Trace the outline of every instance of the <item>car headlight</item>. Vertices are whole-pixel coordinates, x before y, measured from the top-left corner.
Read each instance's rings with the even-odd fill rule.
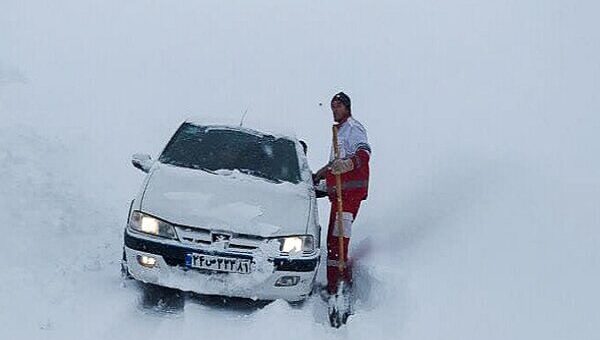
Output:
[[[129,221],[129,226],[132,230],[143,233],[156,236],[167,238],[176,239],[175,231],[172,225],[166,222],[145,214],[138,211],[133,211]]]
[[[314,250],[314,238],[308,234],[303,236],[296,236],[280,238],[276,239],[280,246],[279,249],[281,252],[290,254],[299,253],[312,253]]]

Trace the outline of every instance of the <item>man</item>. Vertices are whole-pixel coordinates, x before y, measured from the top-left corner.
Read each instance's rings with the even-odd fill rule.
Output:
[[[357,215],[362,200],[367,199],[369,175],[369,164],[371,149],[368,143],[366,129],[351,115],[351,100],[345,93],[341,92],[332,97],[331,106],[334,120],[337,124],[338,134],[339,158],[335,159],[333,144],[331,152],[330,162],[312,176],[316,184],[325,179],[328,194],[331,204],[331,210],[328,229],[327,244],[328,251],[327,270],[328,290],[329,294],[335,294],[340,279],[351,284],[351,270],[348,266],[340,273],[338,266],[340,251],[338,238],[340,234],[337,227],[338,210],[337,203],[336,181],[335,176],[340,174],[342,183],[342,198],[343,246],[344,262],[347,263],[348,255],[348,247],[351,235],[352,225]]]

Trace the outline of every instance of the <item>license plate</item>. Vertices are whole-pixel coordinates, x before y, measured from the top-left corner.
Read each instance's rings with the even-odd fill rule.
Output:
[[[225,272],[238,273],[247,274],[251,272],[251,260],[249,259],[232,258],[200,254],[188,254],[186,257],[186,266],[193,268],[211,270]]]

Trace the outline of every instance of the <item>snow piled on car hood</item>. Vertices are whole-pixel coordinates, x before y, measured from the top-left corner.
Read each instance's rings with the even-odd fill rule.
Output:
[[[310,203],[308,188],[304,183],[294,184],[286,182],[275,183],[235,171],[219,171],[216,175],[200,170],[190,169],[168,165],[157,162],[153,169],[144,194],[142,204],[142,211],[175,224],[200,227],[245,234],[258,235],[264,237],[305,233],[308,220]]]

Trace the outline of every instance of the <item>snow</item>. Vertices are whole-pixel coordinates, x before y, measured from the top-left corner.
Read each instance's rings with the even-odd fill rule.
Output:
[[[218,170],[216,175],[203,171],[172,166],[160,163],[156,164],[141,201],[143,211],[163,218],[172,223],[190,226],[206,226],[245,234],[258,235],[265,237],[297,234],[299,230],[305,230],[309,215],[310,204],[307,184],[273,183],[235,171]],[[200,190],[205,194],[197,194]]]
[[[243,129],[248,133],[252,133],[261,136],[265,134],[271,135],[277,138],[285,138],[292,139],[296,138],[296,133],[290,125],[290,122],[284,122],[277,120],[269,120],[263,121],[244,117],[244,120],[240,117],[245,115],[242,112],[241,116],[230,114],[226,114],[217,116],[208,114],[202,115],[189,116],[185,121],[198,126],[215,126],[215,128],[223,129],[228,128],[238,130]]]
[[[119,1],[1,1],[0,7],[0,220],[3,224],[0,300],[0,339],[21,339],[232,338],[341,339],[595,339],[600,332],[599,306],[600,220],[600,160],[599,38],[598,2],[545,0],[475,2],[471,1],[331,1],[277,2]],[[230,301],[186,294],[181,298],[149,290],[119,278],[122,230],[130,203],[144,175],[130,164],[133,152],[157,153],[185,117],[205,112],[238,118],[248,108],[247,125],[280,121],[289,125],[308,145],[308,157],[313,170],[326,163],[330,141],[329,97],[342,89],[352,97],[354,115],[366,126],[373,151],[373,174],[369,198],[361,208],[354,230],[351,254],[361,255],[356,265],[357,313],[347,326],[335,331],[326,324],[325,303],[313,296],[301,308],[279,301],[270,304]],[[327,202],[319,205],[321,225],[327,225]]]

